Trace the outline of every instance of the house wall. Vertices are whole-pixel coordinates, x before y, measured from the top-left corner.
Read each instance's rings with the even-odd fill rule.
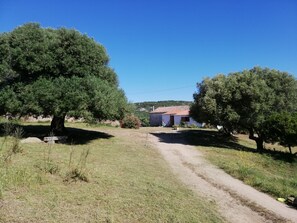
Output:
[[[167,115],[163,114],[162,117],[162,124],[163,122],[165,126],[171,126],[170,119],[170,115]]]
[[[161,126],[162,124],[162,114],[156,113],[152,114],[150,114],[150,126]]]
[[[162,126],[163,123],[166,126],[171,126],[170,120],[170,116],[172,115],[168,115],[159,113],[153,113],[155,114],[150,114],[150,126]],[[174,125],[179,125],[182,117],[190,117],[185,115],[182,116],[178,115],[174,115]],[[193,119],[192,120],[191,116],[189,122],[186,123],[189,125],[195,125],[199,127],[202,127],[202,124],[197,122]]]
[[[184,116],[180,116],[176,115],[174,117],[174,123],[175,125],[179,125],[181,121],[181,117],[185,117]]]

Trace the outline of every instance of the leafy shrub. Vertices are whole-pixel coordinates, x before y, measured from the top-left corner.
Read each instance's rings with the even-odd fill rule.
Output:
[[[142,128],[143,127],[147,127],[150,126],[149,119],[145,117],[141,117],[140,119]]]
[[[121,123],[121,127],[124,128],[130,128],[139,129],[141,125],[141,123],[138,117],[137,117],[133,115],[128,115],[125,117],[124,118]]]

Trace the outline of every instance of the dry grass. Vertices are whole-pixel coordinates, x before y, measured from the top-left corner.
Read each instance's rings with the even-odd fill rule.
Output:
[[[91,140],[84,139],[84,143],[79,143],[72,145],[56,144],[49,149],[47,144],[22,144],[23,152],[13,155],[10,163],[0,165],[0,188],[2,195],[0,202],[0,222],[222,222],[216,211],[214,205],[202,200],[180,183],[171,172],[165,162],[155,149],[147,141],[147,130],[129,130],[103,127],[105,128],[95,129],[106,133],[99,136],[108,136],[110,137],[96,138],[93,132],[81,132],[90,135]],[[84,172],[88,177],[89,182],[80,181],[64,181],[65,177],[72,167],[77,167],[86,148],[89,152],[84,165]],[[59,171],[49,172],[45,171],[36,164],[42,164],[46,160],[50,160]],[[95,130],[83,124],[68,124],[72,127],[77,126]],[[0,136],[0,145],[4,138]],[[0,153],[6,151],[5,147]]]

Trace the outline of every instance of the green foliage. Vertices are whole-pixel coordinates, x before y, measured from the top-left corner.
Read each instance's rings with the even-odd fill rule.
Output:
[[[141,124],[140,120],[138,119],[139,118],[133,115],[126,115],[128,116],[124,117],[124,119],[123,119],[121,124],[122,128],[130,128],[139,129]]]
[[[141,123],[141,126],[144,127],[148,127],[150,125],[149,120],[149,113],[145,111],[136,111],[135,110],[134,115],[138,117]]]
[[[275,70],[271,70],[267,68],[263,69],[258,67],[253,68],[253,69],[235,73],[232,73],[227,76],[222,75],[218,75],[213,78],[207,78],[197,85],[198,91],[194,95],[194,103],[191,107],[191,116],[200,122],[205,122],[216,125],[222,125],[227,131],[240,130],[249,131],[251,139],[256,140],[259,149],[264,139],[264,130],[263,125],[267,117],[274,112],[292,112],[297,111],[297,82],[295,78],[287,73]],[[254,136],[254,131],[258,136]]]
[[[63,117],[67,114],[77,117],[83,117],[88,120],[97,119],[122,119],[128,109],[127,100],[124,93],[118,86],[117,74],[108,66],[109,59],[103,46],[97,43],[91,38],[76,31],[63,28],[59,29],[48,29],[41,28],[39,24],[30,23],[19,27],[9,33],[0,34],[0,114],[10,113],[13,115],[22,116],[27,114],[40,115],[52,115]]]
[[[149,127],[150,126],[149,119],[150,118],[145,117],[141,117],[140,119],[139,117],[141,124],[141,126],[144,127]]]
[[[279,144],[284,146],[289,147],[290,153],[292,153],[291,148],[293,146],[297,146],[297,113],[292,114],[284,112],[285,113],[277,113],[273,114],[268,118],[264,124],[265,132],[265,136],[266,141],[274,143],[279,142]]]

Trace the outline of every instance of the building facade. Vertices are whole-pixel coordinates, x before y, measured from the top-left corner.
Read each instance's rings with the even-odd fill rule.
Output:
[[[189,106],[172,106],[170,107],[160,107],[150,113],[150,126],[164,126],[169,127],[175,125],[179,125],[183,123],[187,125],[194,125],[200,127],[201,127],[201,124],[192,119],[189,114]]]

